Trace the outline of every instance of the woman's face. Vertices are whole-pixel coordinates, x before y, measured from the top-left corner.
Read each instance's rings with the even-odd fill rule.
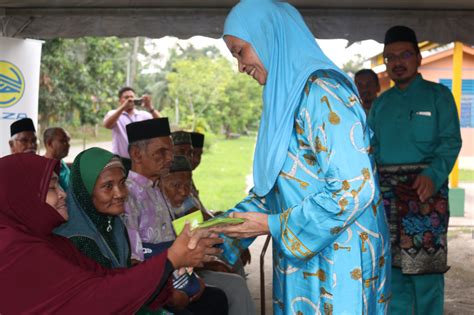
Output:
[[[59,185],[58,177],[56,173],[54,173],[50,181],[46,198],[46,203],[53,207],[67,222],[68,218],[68,213],[66,203],[66,194],[63,190]]]
[[[267,72],[258,56],[251,45],[247,42],[236,37],[229,35],[224,36],[224,40],[228,48],[234,57],[237,59],[239,71],[243,73],[244,72],[252,77],[261,85],[265,85],[267,78]]]
[[[92,194],[92,200],[95,207],[99,213],[116,216],[122,214],[124,211],[124,207],[125,201],[128,195],[128,191],[125,182],[126,178],[123,169],[119,167],[110,167],[112,168],[107,168],[101,172],[95,184]]]

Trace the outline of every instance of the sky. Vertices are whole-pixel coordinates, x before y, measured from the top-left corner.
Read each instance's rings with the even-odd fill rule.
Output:
[[[353,58],[357,53],[367,59],[381,52],[383,48],[383,45],[373,40],[368,40],[360,42],[357,42],[347,47],[348,41],[344,39],[318,40],[317,41],[323,51],[334,63],[340,67],[345,63]],[[168,50],[178,43],[183,46],[191,44],[197,48],[201,48],[212,45],[217,47],[226,58],[233,59],[229,52],[222,39],[216,39],[200,36],[195,36],[186,40],[182,40],[175,37],[166,36],[160,39],[153,39],[153,49],[157,49],[163,57],[158,63],[162,65],[166,62],[166,58],[168,54]]]

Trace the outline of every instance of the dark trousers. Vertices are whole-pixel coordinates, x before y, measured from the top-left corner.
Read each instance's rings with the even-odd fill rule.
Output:
[[[221,289],[214,287],[206,286],[203,293],[199,299],[191,303],[183,310],[177,311],[178,310],[168,309],[176,315],[228,315],[228,304],[227,299],[225,293]]]

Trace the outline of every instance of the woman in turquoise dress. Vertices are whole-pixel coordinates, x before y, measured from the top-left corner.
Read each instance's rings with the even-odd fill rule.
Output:
[[[298,12],[290,4],[266,0],[245,0],[235,6],[227,18],[224,27],[224,39],[229,49],[237,60],[240,72],[245,72],[263,85],[263,108],[253,167],[254,187],[247,198],[228,211],[230,216],[243,218],[247,221],[241,225],[216,228],[214,231],[228,235],[224,245],[224,256],[233,264],[241,250],[248,247],[257,235],[271,234],[273,241],[273,314],[386,314],[390,297],[390,239],[374,164],[369,145],[370,132],[366,124],[366,118],[355,88],[351,80],[324,55]]]

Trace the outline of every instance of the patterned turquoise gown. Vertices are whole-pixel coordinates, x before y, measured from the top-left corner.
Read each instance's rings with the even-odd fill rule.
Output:
[[[390,242],[388,228],[378,184],[375,178],[375,164],[369,152],[369,132],[362,107],[345,80],[327,72],[319,70],[309,78],[305,87],[300,105],[295,113],[294,126],[286,160],[272,190],[263,199],[252,193],[234,208],[229,211],[245,212],[254,211],[269,214],[268,222],[273,241],[273,314],[387,314],[390,297]],[[254,239],[237,240],[225,237],[224,255],[231,262],[235,261],[240,249],[248,247]]]

